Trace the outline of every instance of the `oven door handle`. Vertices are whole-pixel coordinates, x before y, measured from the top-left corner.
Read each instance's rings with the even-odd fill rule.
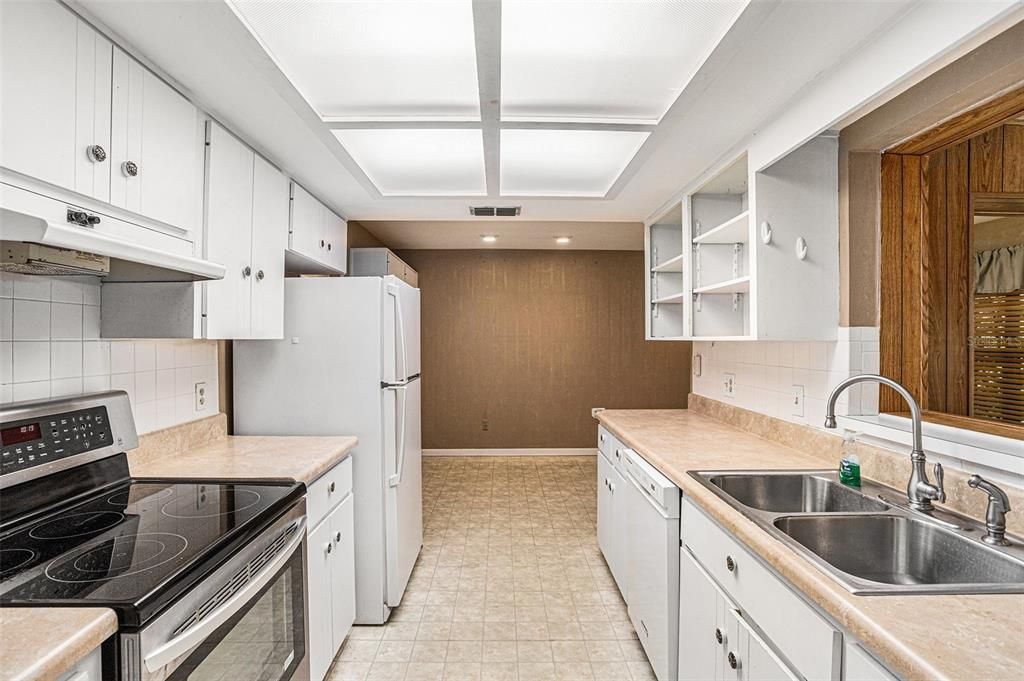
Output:
[[[306,518],[304,516],[298,523],[293,537],[283,549],[255,575],[249,581],[245,586],[230,597],[224,603],[180,635],[168,641],[154,650],[143,659],[150,673],[155,673],[177,658],[187,653],[204,641],[210,634],[239,611],[272,580],[300,546],[305,537]]]

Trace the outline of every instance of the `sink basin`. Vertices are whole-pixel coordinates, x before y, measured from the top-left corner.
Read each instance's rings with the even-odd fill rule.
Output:
[[[809,474],[751,473],[710,475],[706,480],[740,503],[751,508],[774,513],[827,513],[850,512],[882,512],[889,508],[887,504],[821,476]]]
[[[689,471],[689,475],[745,517],[832,576],[850,592],[863,595],[1024,593],[1024,541],[1010,536],[1010,546],[992,546],[981,541],[986,531],[984,523],[940,509],[927,513],[915,511],[899,502],[906,494],[864,478],[861,489],[840,484],[835,470],[721,470],[717,471]]]
[[[976,541],[928,522],[898,515],[854,515],[850,516],[790,516],[776,519],[773,526],[836,569],[858,579],[889,585],[916,586],[933,586],[937,592],[953,590],[977,592],[982,585],[1024,586],[1024,562],[988,547]]]

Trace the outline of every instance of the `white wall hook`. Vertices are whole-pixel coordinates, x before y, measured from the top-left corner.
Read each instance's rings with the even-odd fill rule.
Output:
[[[796,255],[799,260],[806,260],[808,250],[806,240],[802,237],[798,237],[796,241],[795,249]]]
[[[761,239],[763,244],[767,245],[771,244],[772,240],[772,229],[770,223],[767,221],[763,221],[761,224]]]

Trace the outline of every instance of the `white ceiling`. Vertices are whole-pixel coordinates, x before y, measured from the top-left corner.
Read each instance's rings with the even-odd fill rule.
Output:
[[[642,222],[588,222],[503,220],[485,219],[470,221],[359,221],[373,234],[394,249],[464,249],[469,248],[502,249],[638,250],[642,250],[644,241]],[[484,234],[498,236],[494,243],[484,243],[481,238]],[[571,236],[569,244],[560,245],[554,240],[561,236]]]
[[[903,0],[885,2],[756,0],[747,5],[692,78],[681,74],[682,92],[668,93],[662,101],[673,101],[657,125],[561,123],[561,129],[650,130],[648,139],[604,197],[526,197],[518,199],[384,196],[323,121],[321,114],[292,82],[224,1],[184,2],[173,0],[68,0],[180,87],[199,104],[342,215],[360,221],[470,221],[468,205],[523,205],[521,221],[585,221],[611,223],[644,221],[684,185],[772,119],[813,82],[878,37],[916,2]],[[548,122],[499,121],[502,96],[501,77],[482,81],[477,73],[481,122],[470,122],[483,129],[484,163],[489,189],[500,172],[499,160],[485,150],[500,144],[500,130],[547,128]],[[500,64],[502,32],[512,25],[493,20],[495,11],[514,18],[514,1],[479,0],[473,5],[476,53]],[[657,92],[638,82],[637,107],[624,113],[648,116],[657,110]],[[346,117],[371,117],[364,100],[357,98],[347,105],[343,95],[339,107],[331,111]],[[561,114],[576,116],[594,110],[591,103],[573,94],[576,110],[566,105]],[[452,96],[453,110],[429,115],[469,116],[463,96]],[[432,129],[465,129],[466,122],[418,123]],[[509,96],[524,112],[532,106],[530,97]],[[464,236],[475,244],[482,229],[471,225]],[[580,60],[570,54],[578,47],[568,40],[565,65]],[[659,59],[665,39],[646,44]],[[373,128],[364,120],[338,129]],[[538,42],[550,48],[550,42],[538,27]],[[535,100],[556,107],[542,91]],[[498,72],[514,85],[516,79],[504,68]],[[408,106],[396,91],[396,109]],[[480,35],[480,25],[490,26],[490,34]],[[551,68],[550,83],[562,72]],[[609,119],[624,114],[606,110]],[[490,19],[482,23],[479,16],[490,12]],[[616,75],[615,88],[625,87]],[[410,97],[422,98],[409,88]]]

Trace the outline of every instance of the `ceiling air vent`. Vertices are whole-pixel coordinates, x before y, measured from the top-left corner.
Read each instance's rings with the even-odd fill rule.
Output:
[[[486,206],[470,206],[470,215],[477,217],[512,217],[519,216],[521,212],[521,206],[506,206],[502,207]]]

